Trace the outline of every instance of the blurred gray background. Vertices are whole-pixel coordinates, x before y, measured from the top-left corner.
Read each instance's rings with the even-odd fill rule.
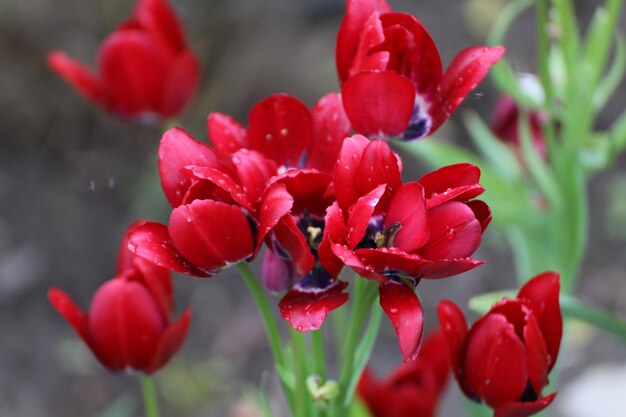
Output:
[[[86,309],[95,290],[114,273],[119,240],[126,226],[138,216],[166,221],[168,205],[159,191],[155,152],[161,135],[161,128],[124,123],[85,101],[45,66],[46,53],[58,48],[92,65],[96,49],[105,36],[132,12],[132,0],[0,0],[0,335],[0,416],[121,417],[142,415],[138,384],[134,377],[108,374],[92,357],[69,326],[48,304],[45,293],[51,285],[64,289]],[[172,2],[202,63],[202,85],[178,123],[198,138],[206,141],[205,118],[211,110],[226,113],[245,123],[247,112],[256,101],[277,91],[292,94],[312,106],[321,95],[338,88],[334,66],[334,41],[344,9],[343,0],[178,0]],[[157,374],[163,416],[257,416],[249,399],[271,363],[260,320],[241,279],[231,270],[209,280],[175,277],[178,311],[192,303],[195,314],[186,344],[170,365]],[[578,293],[581,298],[626,315],[626,158],[621,158],[615,167],[595,177],[591,184],[591,239]],[[626,349],[612,337],[583,325],[573,324],[571,343],[560,358],[564,374],[552,415],[570,417],[575,412],[565,408],[575,400],[598,404],[614,401],[618,410],[626,407]],[[417,15],[433,35],[446,65],[461,48],[483,43],[488,28],[507,0],[390,0],[394,9]],[[455,278],[419,285],[429,329],[436,324],[435,305],[444,296],[463,305],[471,295],[514,286],[512,258],[492,229],[477,257],[489,261],[485,266]],[[535,71],[533,13],[526,13],[510,32],[507,57],[519,71]],[[437,136],[470,146],[460,122],[460,111],[473,107],[487,120],[498,95],[488,79],[464,103]],[[371,363],[383,375],[401,361],[392,327],[385,322]],[[605,126],[626,106],[625,85],[599,121],[598,128]],[[458,390],[452,383],[440,416],[460,416]],[[599,1],[577,1],[577,9],[583,27]],[[426,171],[426,167],[408,158],[404,163],[407,179]],[[272,371],[267,386],[277,411],[281,409],[281,399]],[[605,400],[607,379],[620,392]],[[589,414],[585,416],[619,417],[624,414]]]

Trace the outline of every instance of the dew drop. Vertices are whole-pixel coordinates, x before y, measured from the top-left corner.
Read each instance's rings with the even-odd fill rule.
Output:
[[[281,128],[280,134],[283,136],[287,136],[288,132],[288,129],[284,128],[282,130]],[[270,138],[271,140],[271,136],[270,134]]]
[[[399,312],[397,308],[393,307],[389,309],[389,313],[393,315],[397,315]]]

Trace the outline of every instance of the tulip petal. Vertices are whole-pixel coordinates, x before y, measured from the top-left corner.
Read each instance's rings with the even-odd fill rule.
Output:
[[[296,288],[292,289],[280,300],[279,305],[282,317],[287,320],[293,328],[301,332],[313,331],[319,329],[326,318],[328,313],[340,307],[347,302],[349,295],[344,291],[348,284],[347,282],[336,280],[329,286],[320,291],[306,291]]]
[[[283,292],[292,286],[296,279],[291,261],[287,260],[276,254],[271,250],[267,250],[263,258],[261,272],[261,279],[265,287],[266,288],[273,293],[278,294]]]
[[[507,402],[517,401],[521,399],[528,381],[527,363],[525,346],[516,333],[512,324],[501,314],[488,314],[474,324],[468,335],[467,352],[465,362],[466,380],[468,384],[477,395],[485,400],[491,407],[495,408]]]
[[[402,184],[400,172],[400,166],[398,162],[398,157],[391,149],[388,143],[379,139],[373,139],[365,148],[361,156],[360,161],[355,173],[356,179],[354,181],[361,196],[362,195],[372,190],[381,184],[386,184],[390,194],[398,190]]]
[[[380,284],[386,282],[387,278],[376,272],[374,270],[371,266],[366,264],[351,250],[345,245],[337,243],[333,243],[330,245],[333,253],[347,266],[351,268],[359,275],[363,278],[371,280]]]
[[[321,243],[318,247],[318,255],[320,263],[328,272],[331,277],[336,278],[339,274],[343,266],[342,261],[332,252],[331,244],[344,240],[347,233],[347,229],[343,219],[342,213],[336,201],[327,208],[326,215],[323,221],[325,225]]]
[[[388,13],[392,11],[386,0],[348,0],[345,14],[338,32],[336,47],[336,64],[340,82],[344,82],[349,76],[349,72],[360,42],[361,33],[366,22],[374,12],[378,12],[379,14]]]
[[[250,112],[248,118],[248,131],[247,139],[251,146],[267,157],[276,161],[277,165],[296,168],[301,166],[304,151],[311,145],[313,131],[313,123],[311,115],[307,107],[300,101],[295,98],[285,94],[275,94],[257,103]]]
[[[414,251],[422,246],[429,240],[430,234],[430,230],[423,187],[417,182],[411,182],[400,187],[393,197],[387,210],[384,223],[386,230],[395,223],[402,225],[396,235],[391,245],[408,253]]]
[[[245,196],[240,186],[230,177],[222,171],[211,167],[195,166],[187,166],[186,169],[190,174],[199,179],[208,181],[217,187],[223,190],[231,197],[233,202],[240,205],[250,211],[254,211],[251,204]]]
[[[161,140],[159,148],[159,159],[158,164],[162,187],[165,195],[173,208],[178,207],[183,201],[184,197],[191,185],[191,176],[183,169],[188,166],[200,166],[218,168],[222,165],[212,149],[207,145],[196,140],[181,128],[171,128],[164,133]]]
[[[478,182],[480,178],[480,170],[477,166],[467,163],[461,163],[443,167],[429,173],[421,177],[418,181],[424,188],[425,195],[428,201],[428,207],[432,208],[451,200],[464,202],[481,194],[485,190]]]
[[[56,288],[51,288],[48,292],[48,299],[51,304],[58,312],[74,329],[88,347],[92,350],[92,342],[89,334],[88,323],[88,315],[77,306],[65,292]]]
[[[150,111],[157,113],[161,107],[163,86],[166,79],[168,64],[160,53],[155,41],[148,33],[138,30],[126,30],[114,32],[106,39],[99,50],[98,63],[102,79],[102,85],[110,97],[113,111],[127,117],[135,117]]]
[[[530,313],[524,331],[524,340],[526,347],[529,379],[534,392],[537,397],[541,394],[542,389],[548,384],[548,354],[545,342],[538,323],[534,315]]]
[[[392,137],[401,135],[408,127],[413,111],[416,93],[415,88],[409,79],[390,71],[380,72],[363,72],[349,78],[342,86],[342,97],[345,110],[355,131],[366,136]]]
[[[485,261],[472,259],[468,257],[468,258],[443,259],[439,260],[430,260],[422,266],[420,271],[421,275],[424,279],[439,279],[457,275],[468,271],[485,263]]]
[[[246,137],[246,129],[235,120],[229,116],[218,112],[212,112],[207,119],[207,124],[208,136],[215,149],[221,152],[228,153],[233,153],[239,149],[249,147]]]
[[[492,219],[491,209],[484,201],[478,200],[473,200],[466,203],[466,204],[473,212],[476,218],[481,225],[481,230],[483,234],[490,223]]]
[[[184,257],[199,268],[206,271],[212,271],[220,269],[232,263],[241,261],[251,256],[254,251],[254,244],[251,227],[245,215],[239,207],[210,200],[196,200],[189,204],[179,206],[172,211],[168,228],[173,244]]]
[[[315,259],[308,244],[308,241],[298,227],[295,218],[290,215],[284,215],[273,228],[274,236],[282,249],[288,253],[290,258],[294,265],[296,273],[300,278],[307,275],[311,270],[315,264]]]
[[[476,395],[467,384],[465,372],[466,342],[466,338],[468,331],[466,319],[463,313],[457,305],[451,301],[447,300],[441,300],[437,307],[437,312],[440,326],[445,337],[449,354],[452,370],[461,390],[470,398],[478,400]]]
[[[346,213],[351,206],[355,203],[360,196],[355,184],[357,180],[356,175],[356,171],[365,148],[371,142],[362,135],[354,135],[344,140],[338,157],[333,176],[336,197],[341,209]]]
[[[349,136],[351,130],[351,126],[343,107],[342,100],[340,94],[333,92],[326,95],[319,100],[313,108],[311,112],[313,120],[313,137],[305,167],[311,169],[315,169],[332,175],[340,149],[345,138]]]
[[[92,70],[81,63],[73,59],[63,52],[59,51],[53,51],[48,56],[48,66],[55,72],[71,85],[82,95],[89,100],[99,104],[107,109],[108,101],[105,96],[100,80]]]
[[[267,234],[273,229],[283,216],[287,215],[291,211],[294,202],[292,196],[288,193],[284,184],[277,183],[268,187],[260,205],[259,222],[257,241],[257,246],[255,252],[258,252]]]
[[[198,61],[195,55],[190,50],[186,50],[178,54],[171,64],[163,86],[163,93],[161,106],[159,112],[162,117],[167,118],[173,117],[183,109],[193,94],[199,82],[200,70]]]
[[[432,119],[432,123],[429,134],[435,132],[456,109],[468,93],[476,87],[487,74],[490,68],[501,58],[505,51],[505,47],[500,46],[494,47],[472,47],[464,49],[457,54],[443,76],[441,83],[441,89],[437,98],[429,110]]]
[[[245,149],[240,149],[232,154],[232,163],[233,163],[245,195],[250,202],[256,202],[261,196],[267,187],[268,182],[277,172],[276,164],[271,160],[264,157],[261,153]]]
[[[539,399],[539,400],[532,402],[509,402],[501,405],[495,410],[494,417],[528,417],[537,413],[543,410],[552,403],[557,393],[555,392]]]
[[[135,17],[141,26],[150,31],[154,36],[158,36],[168,43],[168,46],[174,51],[179,51],[184,49],[185,44],[184,35],[180,24],[174,12],[166,2],[162,0],[140,0],[134,12]]]
[[[134,228],[129,232],[128,247],[135,254],[161,267],[171,270],[199,277],[209,277],[211,273],[199,269],[184,258],[175,247],[169,234],[167,226],[158,223],[148,222]]]
[[[382,71],[387,69],[389,58],[389,52],[384,50],[373,50],[374,47],[381,44],[385,41],[385,36],[380,18],[379,13],[373,12],[363,26],[360,36],[358,47],[350,69],[349,75],[352,76],[363,71]]]
[[[332,177],[325,173],[316,170],[298,169],[292,169],[276,176],[272,179],[272,183],[278,183],[285,184],[287,191],[294,199],[294,205],[291,213],[298,214],[306,211],[310,214],[318,216],[323,216],[327,208],[334,200],[334,195],[328,192]]]
[[[148,373],[152,373],[163,367],[180,348],[182,345],[186,337],[192,314],[190,309],[186,309],[179,320],[169,325],[166,330],[162,333],[154,354],[152,360]]]
[[[430,226],[430,238],[427,244],[419,250],[419,254],[425,258],[430,259],[440,259],[463,258],[472,255],[479,245],[482,237],[482,230],[481,225],[475,217],[474,212],[465,204],[454,201],[451,201],[446,203],[428,211]]]
[[[348,229],[344,237],[347,240],[349,248],[354,249],[364,237],[375,209],[386,190],[388,184],[380,184],[368,193],[358,199],[348,212]]]
[[[549,353],[548,370],[551,370],[557,360],[562,334],[562,318],[559,300],[559,293],[560,287],[559,274],[554,272],[544,272],[529,280],[519,291],[518,297],[530,303],[532,309],[541,329]]]
[[[423,312],[421,304],[413,289],[402,283],[389,281],[380,285],[380,304],[383,310],[392,323],[397,334],[402,355],[405,362],[416,360],[418,354],[423,331]]]

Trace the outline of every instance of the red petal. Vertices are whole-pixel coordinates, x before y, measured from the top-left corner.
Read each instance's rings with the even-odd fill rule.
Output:
[[[189,204],[179,206],[172,211],[168,230],[174,245],[184,257],[199,268],[206,271],[212,271],[220,269],[231,263],[242,261],[252,255],[254,251],[254,243],[251,228],[245,215],[239,207],[210,200],[196,200]]]
[[[524,331],[524,340],[526,347],[529,379],[536,395],[539,396],[542,390],[548,383],[548,354],[545,342],[535,316],[530,313]]]
[[[313,168],[332,175],[340,149],[345,138],[348,137],[351,130],[351,126],[343,107],[340,94],[332,92],[321,98],[313,108],[311,112],[313,120],[313,138],[306,164],[306,168]]]
[[[369,279],[380,284],[386,282],[387,278],[374,271],[372,267],[363,262],[356,254],[345,245],[337,243],[331,243],[331,248],[333,253],[347,266],[351,268],[359,275],[364,278]]]
[[[171,317],[173,306],[173,289],[171,276],[168,270],[158,266],[140,257],[136,256],[134,264],[141,274],[142,282],[149,291],[160,309],[165,320],[169,321]]]
[[[441,82],[441,89],[438,97],[429,110],[433,121],[429,133],[435,132],[456,109],[468,93],[476,87],[487,74],[490,68],[501,58],[505,51],[504,47],[499,46],[495,47],[472,47],[464,49],[458,53],[446,71]]]
[[[549,362],[548,370],[551,370],[557,360],[562,334],[562,318],[559,300],[559,291],[560,287],[559,274],[554,272],[545,272],[529,280],[520,290],[517,297],[529,302],[535,316],[538,322],[546,344],[549,355]]]
[[[171,270],[199,277],[206,277],[212,274],[201,270],[192,264],[183,257],[174,246],[168,231],[167,226],[157,223],[148,222],[132,229],[129,233],[128,244],[129,249],[137,255],[161,267]]]
[[[422,266],[420,271],[421,275],[424,279],[439,279],[457,275],[470,270],[485,263],[484,261],[469,259],[471,258],[461,258],[457,259],[452,259],[432,260]]]
[[[294,200],[294,206],[291,213],[298,214],[306,210],[311,214],[323,216],[327,208],[334,200],[334,195],[328,193],[329,186],[331,182],[332,177],[325,173],[315,170],[293,169],[273,178],[271,182],[285,184],[290,195],[292,195]]]
[[[327,288],[321,291],[302,291],[295,288],[291,290],[280,300],[279,305],[282,317],[287,320],[293,328],[301,332],[313,331],[319,329],[326,318],[328,313],[340,307],[347,302],[349,297],[348,293],[343,292],[348,285],[346,281],[336,281]]]
[[[429,240],[430,234],[429,226],[423,187],[417,182],[411,182],[400,187],[393,197],[387,210],[384,224],[386,229],[396,222],[401,225],[401,229],[397,232],[391,245],[408,253],[413,251],[424,245]]]
[[[407,129],[413,110],[416,93],[415,88],[409,79],[390,71],[381,72],[362,72],[348,79],[342,86],[342,97],[345,110],[355,131],[366,136],[393,137],[400,135]]]
[[[256,202],[261,196],[265,190],[269,181],[277,172],[276,164],[271,160],[264,157],[261,153],[245,149],[241,149],[232,154],[232,161],[234,165],[242,187],[246,196],[250,202]]]
[[[115,371],[119,371],[131,368],[140,371],[147,371],[165,324],[158,307],[145,287],[137,282],[121,280],[110,280],[100,287],[94,296],[90,309],[89,330],[92,337],[94,349],[102,363],[108,368]]]
[[[468,386],[465,374],[466,338],[468,331],[466,319],[463,313],[457,305],[451,301],[447,300],[441,300],[437,306],[437,310],[440,326],[445,337],[450,358],[451,367],[460,387],[469,398],[475,398],[476,396]]]
[[[430,238],[427,244],[419,250],[419,254],[427,259],[439,259],[462,258],[467,257],[473,254],[480,244],[482,235],[482,230],[481,225],[476,219],[472,210],[465,204],[453,201],[446,203],[428,211],[430,226]]]
[[[56,288],[51,288],[48,292],[48,299],[51,304],[58,312],[74,329],[88,347],[92,350],[92,344],[88,327],[88,315],[80,309],[71,299],[66,293]]]
[[[361,156],[360,161],[355,173],[356,178],[353,180],[356,185],[360,195],[362,195],[372,190],[380,184],[386,184],[390,193],[397,191],[403,183],[400,174],[400,166],[398,162],[398,157],[391,149],[388,143],[379,139],[373,139],[365,148]]]
[[[120,275],[126,270],[134,266],[134,260],[138,258],[128,247],[128,239],[130,231],[136,227],[146,223],[149,221],[142,219],[140,219],[135,221],[127,228],[121,241],[119,246],[118,253],[116,271],[116,275]]]
[[[354,249],[363,238],[365,234],[370,221],[375,210],[387,187],[387,184],[381,184],[362,197],[361,196],[353,206],[348,210],[348,229],[347,233],[344,237],[348,244],[349,248]]]
[[[162,334],[157,346],[148,372],[151,373],[155,372],[165,365],[180,348],[186,338],[191,318],[191,309],[186,309],[179,320],[169,325]]]
[[[389,281],[380,285],[380,304],[385,313],[392,323],[394,327],[399,340],[400,348],[404,362],[413,361],[417,358],[423,331],[423,311],[418,297],[413,290],[403,283]]]
[[[552,403],[557,393],[555,392],[534,402],[511,402],[503,404],[495,410],[494,417],[528,417],[537,413],[543,410]]]
[[[380,51],[374,51],[373,48],[385,41],[385,36],[380,18],[379,13],[373,12],[363,26],[360,36],[358,47],[348,75],[352,76],[363,71],[382,71],[386,69],[389,61],[389,52],[384,50]]]
[[[337,200],[341,209],[347,214],[347,210],[355,203],[360,196],[356,186],[356,171],[359,165],[361,157],[366,147],[371,142],[362,135],[354,135],[345,139],[341,148],[334,171],[333,180],[335,187],[335,192]]]
[[[140,0],[135,10],[135,17],[141,26],[149,30],[153,35],[158,36],[168,43],[169,47],[174,51],[179,51],[185,48],[185,44],[184,35],[178,19],[168,4],[162,0]]]
[[[288,193],[284,184],[272,184],[267,190],[260,205],[259,213],[259,225],[256,251],[258,252],[267,234],[273,229],[283,216],[287,215],[291,210],[293,206],[293,197]]]
[[[432,371],[435,378],[435,389],[438,393],[443,391],[447,383],[450,371],[450,356],[448,350],[446,337],[440,329],[436,329],[430,333],[422,344],[418,358],[418,363],[422,363]]]
[[[370,16],[375,12],[381,14],[391,12],[392,10],[385,0],[348,0],[345,14],[338,32],[336,47],[336,63],[340,82],[344,82],[349,76],[349,71],[352,65],[352,62],[356,54],[363,27]]]
[[[279,166],[294,167],[300,167],[302,157],[304,152],[311,144],[313,132],[313,123],[311,115],[307,107],[300,101],[295,98],[285,94],[275,94],[257,103],[250,112],[248,118],[248,140],[251,146],[267,157],[274,160]]]
[[[161,178],[161,183],[165,196],[173,207],[179,206],[182,202],[184,197],[191,185],[191,176],[182,171],[185,167],[195,165],[215,168],[219,168],[221,164],[212,149],[207,145],[197,141],[185,131],[179,128],[171,128],[164,133],[159,148],[159,174]]]
[[[245,196],[242,189],[232,178],[222,171],[211,167],[195,166],[189,166],[185,168],[196,178],[208,181],[217,187],[223,190],[231,197],[234,202],[251,211],[253,211],[252,205]]]
[[[465,364],[466,380],[472,390],[492,407],[496,408],[504,403],[521,399],[528,380],[526,353],[525,346],[516,333],[514,327],[502,314],[488,314],[475,323],[468,335],[467,352]]]
[[[464,202],[484,192],[484,189],[478,182],[480,178],[480,170],[477,166],[467,163],[461,163],[459,164],[449,165],[431,172],[422,177],[417,181],[424,187],[425,195],[428,200],[428,207],[431,208],[451,200]]]
[[[282,248],[289,254],[290,258],[294,265],[297,275],[301,277],[305,276],[313,267],[315,263],[315,259],[311,252],[311,250],[305,237],[299,229],[293,216],[289,215],[284,215],[273,229],[274,236]]]
[[[476,218],[481,225],[482,234],[486,230],[492,219],[491,209],[484,201],[478,200],[474,200],[464,203],[473,211]]]
[[[171,64],[163,88],[163,99],[160,111],[161,116],[165,118],[169,118],[173,117],[182,110],[189,101],[199,83],[199,74],[200,70],[198,61],[196,57],[189,49],[177,55]]]
[[[111,100],[111,106],[115,112],[131,117],[139,116],[145,112],[159,112],[161,104],[164,84],[166,79],[169,62],[165,62],[154,40],[147,33],[137,30],[117,31],[110,35],[102,45],[99,51],[98,61],[102,79],[103,86]]]
[[[347,234],[347,229],[343,219],[343,216],[336,200],[332,205],[327,208],[327,212],[324,221],[325,225],[321,243],[318,247],[318,254],[320,262],[332,278],[336,278],[343,267],[343,262],[332,252],[331,244],[345,241]]]
[[[89,100],[97,103],[104,107],[108,107],[108,103],[105,97],[105,93],[102,89],[101,83],[97,76],[92,70],[81,63],[71,58],[63,52],[59,51],[52,51],[48,56],[48,64],[50,68],[70,84],[82,95]]]
[[[209,138],[216,150],[226,153],[233,153],[239,149],[248,147],[245,128],[235,120],[229,116],[220,113],[214,112],[207,117],[207,128]]]

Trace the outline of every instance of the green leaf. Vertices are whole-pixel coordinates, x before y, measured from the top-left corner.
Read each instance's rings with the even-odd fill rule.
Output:
[[[615,56],[612,64],[608,71],[602,79],[594,93],[593,98],[593,106],[596,111],[600,111],[605,106],[620,84],[624,77],[626,70],[626,43],[622,35],[616,34],[615,39],[616,45],[615,52]]]
[[[616,156],[626,148],[626,111],[623,111],[613,125],[610,132],[610,139],[612,143],[613,155]]]
[[[513,152],[510,147],[503,143],[500,139],[495,136],[491,130],[478,115],[475,111],[468,111],[462,115],[464,123],[474,143],[490,166],[494,168],[494,172],[508,179],[519,179],[521,176],[521,171],[517,157]]]
[[[264,372],[262,376],[261,382],[258,391],[258,395],[257,399],[259,407],[262,413],[263,417],[274,417],[273,413],[270,406],[269,401],[267,397],[266,390],[268,376],[268,372]]]
[[[367,407],[364,403],[364,402],[357,398],[353,401],[349,411],[349,417],[372,417]]]

